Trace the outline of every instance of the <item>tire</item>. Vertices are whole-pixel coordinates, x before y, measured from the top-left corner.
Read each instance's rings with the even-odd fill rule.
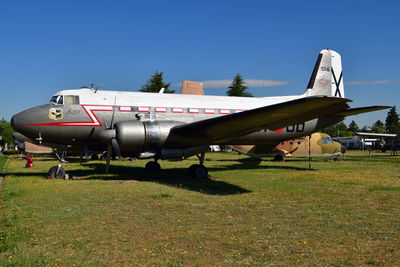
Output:
[[[190,166],[189,171],[189,176],[194,179],[206,179],[208,176],[208,169],[203,165],[193,164],[195,165]]]
[[[154,161],[149,161],[151,162],[146,163],[145,167],[146,171],[154,173],[158,173],[161,169],[160,165],[159,163]]]
[[[282,155],[275,155],[273,161],[282,162],[284,159]]]
[[[58,166],[54,166],[49,169],[48,176],[52,178],[57,178],[55,179],[59,178],[60,179],[65,177],[65,171],[61,166],[59,169]],[[58,168],[58,172],[57,171]]]

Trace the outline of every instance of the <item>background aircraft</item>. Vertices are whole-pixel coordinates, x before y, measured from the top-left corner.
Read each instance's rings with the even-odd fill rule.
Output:
[[[328,134],[322,133],[313,133],[311,136],[311,144],[310,141],[310,137],[284,141],[275,146],[267,145],[233,145],[232,147],[234,150],[251,157],[274,157],[275,160],[282,161],[284,156],[295,157],[334,157],[338,156],[342,152],[341,144],[332,140],[332,139]]]
[[[145,165],[147,170],[160,170],[159,159],[181,159],[195,155],[199,158],[199,164],[192,165],[189,169],[190,177],[203,178],[208,176],[207,168],[203,165],[205,153],[210,145],[258,145],[279,142],[307,135],[338,122],[351,115],[388,108],[384,106],[377,106],[358,108],[350,108],[348,104],[351,100],[344,98],[343,78],[340,54],[330,50],[321,50],[304,95],[252,98],[217,96],[161,94],[131,92],[105,91],[86,89],[61,91],[52,96],[49,103],[26,110],[13,116],[11,122],[14,129],[34,141],[70,145],[86,146],[90,149],[103,150],[107,147],[107,172],[110,162],[112,149],[117,155],[127,155],[142,159],[155,158]],[[60,164],[49,171],[51,176],[59,177],[65,173]]]
[[[398,155],[397,150],[399,149],[400,145],[400,135],[398,134],[378,133],[374,133],[356,132],[355,134],[356,136],[361,137],[361,141],[364,143],[368,143],[368,139],[374,138],[379,140],[382,147],[384,148],[386,144],[390,143],[391,153],[391,155]]]

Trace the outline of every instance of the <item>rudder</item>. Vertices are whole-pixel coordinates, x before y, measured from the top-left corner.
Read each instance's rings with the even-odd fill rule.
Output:
[[[344,91],[341,58],[340,54],[332,50],[325,49],[320,52],[312,74],[305,93],[306,96],[325,95],[325,96],[338,97],[344,98]]]

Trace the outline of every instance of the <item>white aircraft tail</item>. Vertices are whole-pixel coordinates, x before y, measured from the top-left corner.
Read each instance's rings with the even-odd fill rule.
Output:
[[[338,53],[332,50],[326,49],[321,51],[319,55],[305,93],[306,96],[312,96],[321,95],[333,97],[339,97],[344,98],[344,91],[342,70],[341,57]]]

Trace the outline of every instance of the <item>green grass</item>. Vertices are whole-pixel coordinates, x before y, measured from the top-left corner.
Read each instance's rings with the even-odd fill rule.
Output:
[[[15,158],[9,162],[5,179],[0,196],[2,203],[0,214],[0,265],[122,265],[221,266],[242,265],[351,265],[362,266],[371,264],[392,266],[399,264],[400,208],[400,157],[391,157],[386,154],[370,158],[357,152],[341,162],[323,159],[312,159],[312,170],[308,170],[308,161],[304,159],[288,159],[285,163],[257,160],[229,153],[208,153],[205,162],[213,179],[204,181],[186,179],[186,168],[197,162],[196,158],[180,161],[161,161],[163,171],[157,176],[148,175],[143,169],[146,161],[113,161],[110,174],[104,175],[104,161],[87,162],[81,167],[74,158],[66,166],[67,173],[77,180],[48,180],[44,179],[49,168],[57,163],[51,159],[36,159],[34,169],[24,169],[25,162]]]
[[[0,155],[0,174],[2,174],[4,166],[7,160],[7,157],[6,157],[1,154]]]

